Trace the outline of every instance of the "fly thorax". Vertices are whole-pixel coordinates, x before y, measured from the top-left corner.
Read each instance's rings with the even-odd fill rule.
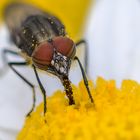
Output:
[[[68,75],[71,63],[71,60],[67,57],[56,51],[55,50],[52,61],[51,60],[51,64],[56,72],[61,75]]]

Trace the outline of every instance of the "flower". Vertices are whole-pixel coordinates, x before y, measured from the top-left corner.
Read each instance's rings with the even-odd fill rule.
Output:
[[[78,87],[73,86],[74,98],[77,104],[70,106],[68,104],[68,100],[65,96],[64,92],[60,91],[55,92],[53,96],[52,96],[47,99],[48,103],[48,108],[47,112],[45,116],[42,115],[43,109],[43,104],[41,104],[37,107],[36,111],[31,114],[31,117],[26,118],[25,124],[23,128],[17,137],[17,140],[68,140],[100,140],[104,139],[109,140],[126,140],[133,139],[137,140],[140,139],[140,132],[139,134],[140,126],[140,86],[137,82],[130,80],[124,80],[120,88],[117,88],[114,80],[107,81],[100,77],[96,80],[96,84],[95,86],[91,80],[90,82],[90,89],[94,98],[95,108],[90,101],[83,81],[80,82]]]

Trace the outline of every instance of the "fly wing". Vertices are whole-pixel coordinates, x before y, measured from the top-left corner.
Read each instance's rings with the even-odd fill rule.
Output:
[[[26,18],[33,15],[43,15],[43,14],[47,16],[47,13],[43,12],[37,8],[33,6],[21,3],[12,3],[8,5],[5,9],[4,15],[5,21],[10,31],[11,30],[15,30],[20,27],[22,22],[25,21]]]
[[[82,64],[83,67],[86,72],[87,72],[88,64],[88,53],[87,55],[88,51],[88,46],[85,40],[80,40],[80,41],[76,43],[76,55],[79,59]],[[72,67],[74,67],[78,65],[77,62],[75,63],[74,64],[73,62]]]

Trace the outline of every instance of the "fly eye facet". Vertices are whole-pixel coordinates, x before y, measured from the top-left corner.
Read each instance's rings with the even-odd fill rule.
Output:
[[[55,37],[53,40],[53,45],[56,50],[63,55],[69,57],[69,58],[73,58],[75,56],[76,50],[74,42],[69,38],[65,37],[62,37],[58,36],[60,37]]]
[[[46,69],[48,68],[46,67],[50,65],[53,58],[54,49],[52,45],[53,44],[51,44],[47,42],[44,43],[39,45],[37,49],[33,52],[32,57],[33,63],[38,67],[41,69],[45,70]]]

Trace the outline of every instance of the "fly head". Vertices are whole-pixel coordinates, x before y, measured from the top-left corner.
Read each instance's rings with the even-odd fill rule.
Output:
[[[68,76],[70,67],[71,65],[71,60],[74,58],[76,51],[75,45],[73,41],[67,37],[59,36],[58,37],[54,37],[51,41],[47,41],[43,43],[40,44],[35,50],[32,55],[32,59],[35,66],[36,66],[40,69],[47,71],[56,75],[61,78],[61,77]]]

